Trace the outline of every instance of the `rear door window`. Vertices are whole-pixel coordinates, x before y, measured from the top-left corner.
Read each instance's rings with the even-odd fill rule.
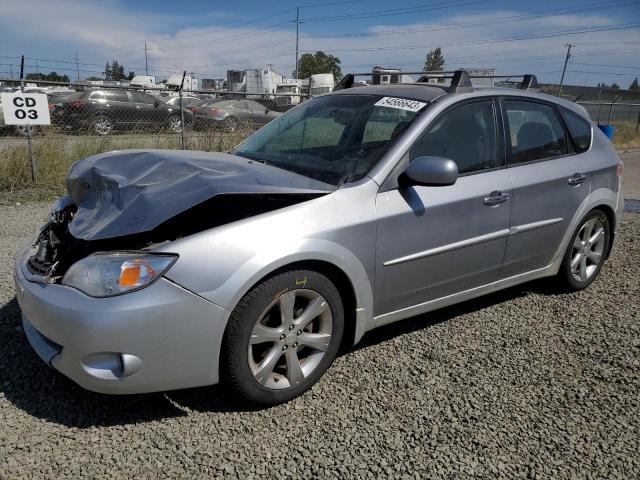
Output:
[[[581,116],[564,108],[560,108],[561,115],[567,126],[575,144],[577,153],[581,153],[587,151],[591,145],[592,124]]]
[[[135,91],[131,92],[130,92],[133,98],[134,103],[153,104],[155,104],[156,100],[155,98],[143,93]]]
[[[127,92],[123,90],[119,90],[121,91],[109,91],[107,94],[107,98],[112,101],[123,102],[129,102],[129,99],[127,95]]]
[[[94,91],[90,93],[89,98],[89,99],[94,100],[102,100],[106,99],[106,93],[103,91]]]
[[[531,101],[506,99],[504,103],[509,132],[509,136],[511,147],[511,164],[516,164],[556,157],[568,153],[568,147],[566,135],[561,122],[552,106]]]

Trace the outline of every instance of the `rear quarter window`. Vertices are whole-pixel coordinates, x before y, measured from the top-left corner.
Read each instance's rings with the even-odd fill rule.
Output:
[[[591,143],[592,127],[591,123],[582,117],[564,108],[560,108],[560,112],[563,119],[575,144],[577,153],[581,153],[587,151],[589,148]]]

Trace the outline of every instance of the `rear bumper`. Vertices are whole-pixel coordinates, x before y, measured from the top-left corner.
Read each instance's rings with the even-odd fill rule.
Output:
[[[25,255],[18,257],[15,267],[16,296],[22,310],[25,333],[34,350],[47,363],[86,389],[102,393],[125,394],[168,390],[213,384],[218,382],[218,362],[221,342],[229,315],[228,311],[163,278],[144,289],[120,296],[99,299],[89,297],[75,289],[61,285],[38,283],[28,280],[23,269]]]

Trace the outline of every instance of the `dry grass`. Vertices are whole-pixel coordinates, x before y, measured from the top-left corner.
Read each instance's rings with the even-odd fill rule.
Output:
[[[613,142],[617,149],[622,150],[628,150],[638,148],[640,148],[640,133],[636,130],[637,126],[635,123],[615,123],[614,125],[616,129]]]
[[[96,154],[119,149],[179,149],[181,145],[180,135],[161,134],[135,135],[116,135],[104,137],[51,134],[38,136],[33,139],[34,155],[37,161],[37,181],[32,181],[26,140],[11,138],[0,138],[0,203],[11,203],[28,200],[47,200],[64,193],[64,182],[70,167],[75,161]],[[233,133],[226,133],[213,131],[201,132],[190,132],[187,136],[187,146],[188,150],[213,151],[226,151],[239,143],[254,130],[243,129]],[[636,125],[632,123],[617,123],[614,141],[615,146],[620,150],[640,148],[640,136],[636,131]]]
[[[24,199],[46,199],[63,194],[65,188],[64,183],[71,165],[77,160],[108,151],[123,149],[181,149],[181,135],[159,135],[134,136],[124,135],[117,135],[106,137],[55,135],[36,136],[33,141],[33,150],[37,168],[37,177],[34,183],[31,178],[31,169],[26,140],[10,138],[0,138],[0,203],[9,203]],[[187,146],[188,150],[213,151],[226,151],[241,142],[251,131],[245,130],[232,133],[211,132],[195,133],[187,135]]]

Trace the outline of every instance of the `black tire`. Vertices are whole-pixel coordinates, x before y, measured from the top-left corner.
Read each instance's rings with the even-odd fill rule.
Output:
[[[114,124],[110,117],[106,115],[100,114],[92,119],[90,126],[91,130],[94,134],[102,136],[106,136],[112,134],[114,130]]]
[[[32,137],[36,136],[39,132],[39,127],[37,126],[18,125],[14,127],[14,132],[15,130],[16,134],[22,137],[28,137],[28,131],[29,129]]]
[[[226,328],[223,342],[220,368],[222,381],[241,397],[253,405],[273,406],[288,401],[300,395],[313,386],[326,370],[330,367],[336,356],[341,342],[344,329],[344,313],[342,300],[338,291],[332,282],[321,273],[305,270],[294,270],[278,274],[262,282],[244,296],[232,313]],[[279,298],[290,292],[308,291],[321,295],[329,306],[332,324],[331,337],[324,355],[310,373],[297,385],[279,389],[268,388],[260,383],[251,371],[249,355],[249,343],[252,332],[263,312]],[[278,342],[266,343],[268,349],[280,349]]]
[[[182,132],[182,123],[180,115],[172,115],[169,117],[168,126],[167,128],[170,134],[178,134]]]
[[[587,287],[595,280],[604,264],[610,246],[611,234],[611,226],[608,218],[603,211],[596,209],[590,212],[580,221],[571,238],[568,245],[557,277],[562,287],[569,291],[578,291]],[[604,247],[601,253],[601,259],[595,266],[592,272],[586,279],[582,280],[576,277],[571,267],[572,259],[576,258],[577,253],[575,253],[574,244],[585,226],[593,219],[597,220],[602,226],[604,230]]]
[[[237,131],[238,127],[238,121],[233,117],[229,117],[222,121],[222,128],[223,132],[228,133],[233,133]]]

